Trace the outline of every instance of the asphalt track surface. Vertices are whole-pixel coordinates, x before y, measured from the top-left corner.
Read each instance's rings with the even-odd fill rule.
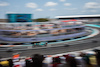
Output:
[[[86,49],[88,49],[100,46],[100,34],[97,35],[91,38],[87,39],[87,40],[91,39],[95,39],[95,41],[98,37],[98,41],[99,42],[95,43],[91,41],[91,42],[84,43],[80,44],[82,43],[79,44],[67,46],[58,47],[46,48],[42,49],[44,48],[40,49],[26,50],[20,51],[6,52],[1,52],[0,50],[0,57],[1,57],[5,58],[10,57],[15,53],[20,52],[20,55],[23,56],[31,56],[31,55],[39,53],[39,54],[48,55],[52,55],[57,54],[70,52],[83,50]],[[79,41],[74,41],[77,42]],[[100,30],[100,29],[99,28],[99,30]]]

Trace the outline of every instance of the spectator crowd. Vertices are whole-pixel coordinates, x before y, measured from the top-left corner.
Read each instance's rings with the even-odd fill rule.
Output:
[[[100,67],[100,50],[96,50],[98,49],[94,50],[94,54],[84,53],[86,52],[80,52],[78,56],[73,55],[75,54],[70,54],[59,56],[49,57],[51,56],[36,54],[32,55],[31,57],[23,58],[10,59],[4,60],[0,59],[0,67]]]

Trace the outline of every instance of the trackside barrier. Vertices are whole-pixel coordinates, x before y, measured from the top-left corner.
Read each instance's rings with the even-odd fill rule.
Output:
[[[85,39],[96,36],[97,35],[100,33],[98,29],[88,28],[89,29],[93,31],[92,34],[88,35],[88,36],[77,39],[66,41],[59,42],[55,43],[48,43],[48,45],[51,44],[56,44],[64,42],[62,43],[64,43],[73,41]],[[14,47],[27,46],[33,46],[31,45],[0,45],[0,47]]]

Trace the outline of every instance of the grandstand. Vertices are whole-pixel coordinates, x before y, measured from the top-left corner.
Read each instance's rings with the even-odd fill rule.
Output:
[[[42,22],[38,24],[34,22],[34,23],[29,22],[31,23],[26,22],[28,23],[0,23],[0,40],[2,41],[11,42],[10,45],[13,41],[14,44],[14,41],[17,45],[18,43],[18,42],[22,44],[23,43],[29,43],[30,41],[30,44],[33,44],[37,42],[40,43],[38,42],[43,42],[47,43],[52,42],[56,42],[60,40],[62,41],[66,39],[78,37],[81,36],[79,37],[83,36],[88,35],[88,32],[87,32],[83,23],[75,20],[73,21],[71,20],[67,22],[63,21],[57,21],[57,23],[52,22],[46,23],[47,22],[43,23]],[[3,45],[3,42],[0,43]]]
[[[100,24],[100,15],[74,15],[72,16],[56,16],[55,18],[59,19],[60,20],[65,20],[72,19],[76,19],[84,22],[85,23],[95,23]]]

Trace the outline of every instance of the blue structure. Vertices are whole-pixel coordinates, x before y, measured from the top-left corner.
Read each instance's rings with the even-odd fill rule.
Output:
[[[31,18],[32,14],[7,14],[8,22],[10,23],[23,22],[32,22]]]

